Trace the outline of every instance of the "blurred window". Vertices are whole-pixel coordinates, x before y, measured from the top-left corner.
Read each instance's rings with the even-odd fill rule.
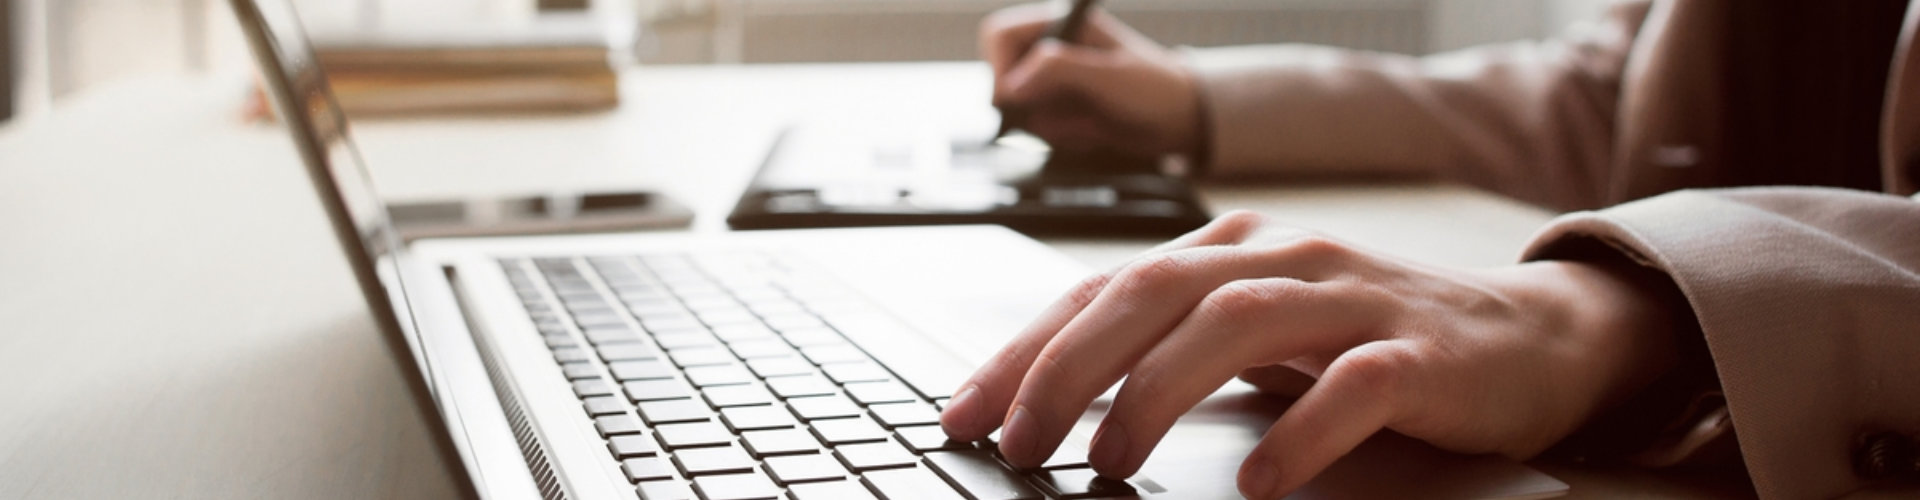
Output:
[[[979,18],[995,9],[1018,3],[1010,0],[295,0],[308,24],[425,23],[501,19],[535,15],[541,7],[576,8],[583,4],[628,16],[623,22],[634,29],[632,55],[642,63],[663,64],[942,60],[974,59]],[[1284,42],[1318,43],[1392,52],[1420,54],[1484,43],[1544,36],[1598,11],[1607,0],[1109,0],[1104,5],[1148,34],[1168,44],[1202,46]],[[102,82],[148,74],[233,70],[248,62],[224,0],[1,0],[18,9],[11,23],[19,41],[15,94],[23,108]]]

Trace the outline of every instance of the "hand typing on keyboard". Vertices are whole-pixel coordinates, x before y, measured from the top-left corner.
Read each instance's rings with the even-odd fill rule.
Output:
[[[904,325],[879,315],[862,299],[787,263],[752,252],[691,255],[660,254],[502,259],[501,266],[562,375],[581,402],[579,415],[606,441],[606,457],[646,500],[883,499],[1033,500],[1131,496],[1165,492],[1148,479],[1120,481],[1097,478],[1072,445],[1035,467],[1014,469],[997,455],[992,440],[953,441],[938,427],[939,407],[964,371],[943,369],[939,358],[917,356],[932,345],[885,343],[903,337]],[[893,358],[871,358],[868,349],[886,349]]]
[[[976,440],[1003,426],[999,449],[1009,464],[1027,468],[1048,459],[1089,403],[1126,377],[1093,441],[1089,461],[1102,476],[1125,478],[1135,473],[1177,418],[1236,376],[1267,390],[1299,397],[1240,467],[1238,488],[1250,498],[1278,498],[1297,488],[1383,427],[1455,451],[1529,458],[1566,436],[1599,410],[1638,391],[1675,362],[1674,315],[1659,298],[1671,286],[1633,265],[1544,260],[1494,269],[1450,269],[1410,263],[1300,231],[1254,239],[1267,222],[1251,213],[1232,213],[1109,273],[1092,277],[1053,306],[956,390],[941,418],[946,434],[959,441]]]

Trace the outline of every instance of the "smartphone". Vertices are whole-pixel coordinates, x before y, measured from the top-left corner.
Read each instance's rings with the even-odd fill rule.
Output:
[[[691,210],[668,196],[655,192],[636,191],[632,192],[559,193],[474,199],[412,201],[388,203],[388,211],[400,236],[407,241],[423,238],[527,235],[638,230],[688,227],[693,219]]]

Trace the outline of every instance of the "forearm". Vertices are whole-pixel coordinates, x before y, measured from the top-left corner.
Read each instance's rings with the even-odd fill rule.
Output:
[[[1645,2],[1617,7],[1605,20],[1551,41],[1490,46],[1423,58],[1302,45],[1261,46],[1187,51],[1204,105],[1203,143],[1214,175],[1406,175],[1447,177],[1535,200],[1553,198],[1587,200],[1610,164],[1613,122],[1624,61],[1646,12]],[[1556,192],[1540,192],[1545,185]]]

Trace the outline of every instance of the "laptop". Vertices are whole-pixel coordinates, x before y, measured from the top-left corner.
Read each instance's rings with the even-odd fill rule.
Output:
[[[1085,443],[1099,412],[1090,412],[1061,451],[1040,470],[1014,470],[998,458],[991,442],[948,442],[935,421],[950,392],[989,354],[1087,271],[1041,244],[998,226],[840,229],[697,234],[527,236],[484,239],[423,239],[403,246],[377,196],[342,115],[287,0],[232,0],[264,79],[368,303],[406,368],[421,410],[428,413],[442,458],[460,466],[468,495],[493,498],[597,499],[1206,498],[1234,498],[1236,466],[1285,405],[1241,386],[1228,386],[1183,420],[1136,478],[1098,479],[1085,464]],[[1562,494],[1566,485],[1508,460],[1447,455],[1410,439],[1382,433],[1300,492],[1305,497],[1531,498]]]

